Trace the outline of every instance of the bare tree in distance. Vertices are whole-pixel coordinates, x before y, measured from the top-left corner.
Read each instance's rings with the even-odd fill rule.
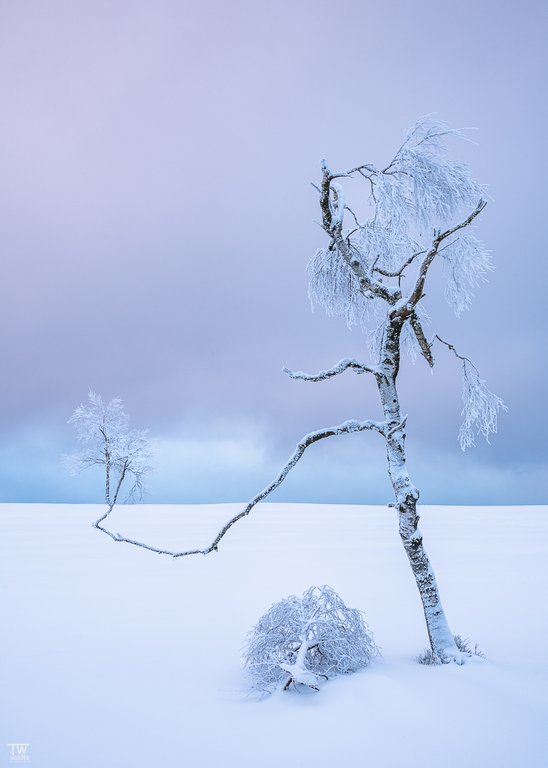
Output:
[[[64,464],[73,475],[93,466],[100,466],[104,468],[104,492],[107,511],[93,526],[110,533],[101,527],[101,523],[111,512],[118,500],[122,485],[132,482],[124,501],[131,503],[142,500],[145,491],[144,478],[150,470],[150,447],[147,430],[129,429],[130,416],[124,412],[122,399],[116,397],[106,404],[100,395],[90,389],[87,405],[81,404],[75,409],[67,423],[74,425],[81,448],[78,453],[63,456]]]
[[[309,446],[326,437],[370,430],[382,436],[386,447],[388,470],[394,492],[400,535],[421,597],[432,653],[436,662],[464,662],[468,655],[457,648],[443,609],[433,569],[424,548],[417,510],[418,492],[407,472],[405,443],[407,417],[401,411],[397,386],[402,350],[423,357],[431,368],[434,364],[433,349],[436,343],[447,347],[461,363],[463,378],[463,422],[458,437],[462,450],[474,445],[477,433],[487,438],[496,431],[498,411],[505,407],[501,399],[489,390],[473,363],[435,333],[429,341],[424,328],[429,319],[424,306],[425,290],[430,269],[435,260],[442,260],[446,282],[445,297],[457,316],[469,307],[475,291],[492,268],[489,252],[473,232],[473,223],[486,206],[483,187],[474,180],[468,167],[448,155],[447,138],[463,134],[430,117],[419,120],[406,136],[391,162],[382,169],[367,163],[338,173],[321,160],[321,181],[315,187],[319,196],[321,224],[328,241],[309,262],[309,294],[312,304],[322,306],[328,315],[344,317],[349,327],[358,325],[366,333],[371,361],[367,364],[346,357],[331,368],[312,374],[282,369],[289,377],[309,382],[323,382],[348,370],[375,378],[384,417],[382,421],[352,420],[305,435],[275,479],[248,502],[244,509],[225,524],[211,543],[202,549],[169,551],[109,533],[112,538],[175,557],[214,552],[227,531],[281,484]],[[369,206],[363,221],[347,203],[342,183],[349,178],[364,182],[366,193],[361,200]]]

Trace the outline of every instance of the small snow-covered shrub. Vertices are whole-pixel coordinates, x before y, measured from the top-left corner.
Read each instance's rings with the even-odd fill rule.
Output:
[[[486,658],[484,652],[479,649],[476,643],[472,649],[470,640],[459,635],[454,635],[453,638],[456,646],[459,651],[466,654],[470,657],[475,656],[485,659]],[[426,665],[435,665],[439,663],[435,657],[431,649],[429,648],[415,658],[419,664]]]
[[[354,672],[367,666],[373,656],[379,653],[360,611],[348,608],[337,593],[329,585],[310,587],[301,597],[290,596],[272,606],[260,619],[247,638],[244,654],[246,667],[252,677],[254,689],[272,693],[281,683],[286,690],[291,684],[303,684],[318,691],[318,681],[334,676]]]

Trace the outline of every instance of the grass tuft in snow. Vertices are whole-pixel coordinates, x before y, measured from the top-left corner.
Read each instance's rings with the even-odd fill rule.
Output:
[[[476,643],[472,649],[471,642],[468,638],[463,638],[459,635],[454,635],[454,641],[456,646],[459,651],[466,654],[471,657],[474,656],[484,659],[486,658],[484,652],[480,650]],[[417,656],[416,659],[419,664],[426,665],[437,665],[439,662],[434,655],[431,649],[429,648]]]

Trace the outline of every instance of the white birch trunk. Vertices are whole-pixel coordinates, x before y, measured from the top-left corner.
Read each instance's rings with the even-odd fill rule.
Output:
[[[419,517],[417,511],[418,491],[411,482],[406,465],[405,440],[405,428],[400,409],[396,380],[399,368],[400,348],[400,336],[403,322],[400,316],[390,318],[383,344],[380,371],[376,377],[387,427],[386,434],[388,469],[395,495],[399,521],[399,533],[413,572],[422,602],[431,648],[436,660],[441,662],[462,661],[462,656],[456,646],[443,609],[434,573],[423,545],[422,535],[418,527]]]

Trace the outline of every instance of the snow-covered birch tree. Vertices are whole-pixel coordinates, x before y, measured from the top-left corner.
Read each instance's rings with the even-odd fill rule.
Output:
[[[350,368],[374,376],[385,417],[381,429],[386,444],[388,469],[394,492],[400,535],[421,596],[433,657],[440,662],[464,660],[457,648],[443,609],[436,580],[418,526],[417,502],[420,494],[407,472],[405,440],[406,419],[401,412],[397,382],[403,346],[422,355],[430,367],[434,365],[433,346],[436,341],[455,349],[436,335],[428,342],[425,330],[423,301],[430,268],[436,259],[442,259],[446,278],[446,298],[457,315],[469,306],[475,289],[491,268],[489,253],[472,231],[475,220],[486,206],[482,189],[465,165],[449,157],[446,144],[447,136],[460,133],[437,121],[426,117],[413,127],[390,163],[383,170],[369,163],[341,172],[333,172],[324,160],[321,164],[322,178],[318,190],[326,246],[319,249],[309,264],[311,302],[324,308],[329,315],[343,315],[349,326],[359,325],[368,332],[371,366],[345,359],[332,369],[313,375],[285,370],[290,377],[316,383]],[[487,438],[496,430],[498,410],[504,406],[500,398],[490,392],[469,359],[459,355],[462,364],[463,378],[464,421],[458,438],[463,450],[472,445],[477,432]],[[362,223],[346,205],[342,181],[351,177],[361,177],[368,190],[371,215]]]
[[[72,475],[94,466],[103,467],[104,477],[104,499],[108,510],[94,525],[99,528],[101,522],[109,515],[117,502],[123,485],[131,483],[125,500],[131,503],[142,499],[145,492],[144,478],[151,468],[149,463],[151,454],[147,430],[136,430],[129,427],[130,417],[124,411],[122,399],[116,397],[106,404],[100,395],[90,390],[87,405],[81,404],[75,409],[67,422],[75,427],[78,441],[81,447],[80,452],[63,456],[63,462]]]
[[[463,134],[428,116],[416,122],[389,164],[383,168],[368,162],[343,171],[333,171],[324,159],[321,163],[321,179],[316,186],[325,241],[309,263],[309,294],[312,304],[322,306],[329,315],[343,317],[349,326],[359,326],[367,335],[370,361],[345,358],[332,367],[314,374],[282,369],[290,378],[320,383],[348,370],[374,377],[383,411],[383,420],[350,420],[335,426],[317,430],[301,438],[290,458],[273,481],[247,503],[244,509],[224,525],[210,545],[201,549],[177,551],[164,550],[109,533],[113,538],[175,557],[214,552],[227,531],[281,484],[309,446],[327,437],[362,431],[376,431],[384,440],[400,535],[420,594],[434,661],[463,663],[467,655],[457,648],[443,609],[435,576],[424,546],[417,509],[419,494],[408,473],[405,441],[407,416],[402,415],[397,384],[403,349],[422,356],[429,366],[434,366],[434,344],[445,345],[461,363],[463,378],[463,423],[458,437],[463,450],[473,445],[478,433],[487,438],[496,431],[498,410],[505,407],[501,399],[491,392],[469,359],[457,353],[453,345],[434,334],[429,341],[425,329],[426,311],[423,298],[433,262],[442,260],[446,282],[445,297],[457,316],[470,305],[474,292],[492,268],[489,252],[474,233],[474,223],[485,207],[484,188],[475,181],[468,167],[448,154],[447,138]],[[362,221],[345,201],[344,182],[350,179],[362,181],[367,214]]]

